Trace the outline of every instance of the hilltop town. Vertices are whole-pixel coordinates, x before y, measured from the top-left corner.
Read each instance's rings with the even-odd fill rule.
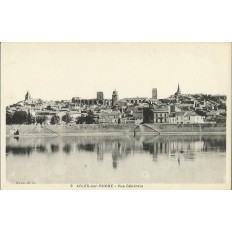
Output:
[[[33,99],[28,91],[25,96],[25,99],[16,103],[6,107],[6,125],[19,124],[44,124],[42,125],[56,124],[60,125],[65,124],[114,124],[133,123],[137,125],[141,123],[166,124],[203,124],[207,123],[218,124],[225,124],[226,120],[226,95],[191,94],[182,94],[178,83],[177,91],[172,95],[167,98],[162,99],[158,99],[157,91],[156,87],[152,89],[152,97],[138,97],[124,98],[120,99],[118,91],[114,90],[110,99],[104,99],[104,92],[97,92],[96,98],[88,99],[83,99],[79,97],[74,97],[70,100],[52,101],[45,101],[41,99]]]

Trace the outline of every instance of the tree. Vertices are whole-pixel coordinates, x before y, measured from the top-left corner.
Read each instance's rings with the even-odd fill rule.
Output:
[[[95,123],[95,121],[93,115],[90,114],[86,116],[85,119],[86,124],[91,124]]]
[[[6,112],[6,123],[7,125],[11,125],[12,123],[12,116],[14,115],[10,114],[12,113]]]
[[[20,124],[27,123],[28,115],[26,111],[15,111],[15,112],[12,117],[12,124]]]
[[[57,124],[58,124],[60,120],[60,119],[58,115],[54,115],[51,119],[51,124],[54,124],[52,125]]]
[[[62,116],[62,120],[67,123],[69,123],[72,119],[69,113],[66,113],[66,114]]]
[[[88,124],[92,124],[96,123],[96,116],[95,118],[93,114],[88,114],[87,116],[83,116],[78,118],[77,119],[76,123],[79,124],[85,124],[83,123]]]
[[[34,115],[33,117],[33,115],[29,113],[27,117],[27,123],[30,124],[34,124],[36,120],[35,117]]]
[[[45,115],[43,116],[37,116],[36,118],[36,122],[41,124],[42,126],[42,123],[47,122],[45,121],[49,118]]]
[[[215,121],[217,122],[215,123],[220,123],[225,124],[226,122],[226,117],[225,116],[217,115]]]
[[[85,123],[85,117],[82,116],[82,117],[77,118],[76,124],[81,124]]]

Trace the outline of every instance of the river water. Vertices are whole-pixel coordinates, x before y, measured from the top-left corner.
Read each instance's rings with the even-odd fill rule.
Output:
[[[182,135],[142,136],[136,136],[97,136],[55,137],[6,138],[6,175],[8,183],[24,183],[49,184],[108,183],[166,183],[224,183],[226,172],[226,135]]]

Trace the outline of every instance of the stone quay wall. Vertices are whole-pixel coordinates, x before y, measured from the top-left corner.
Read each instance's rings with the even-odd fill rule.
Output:
[[[78,124],[56,125],[6,125],[6,135],[13,135],[15,130],[19,130],[19,135],[45,135],[66,134],[79,134],[90,133],[88,134],[95,133],[113,133],[117,132],[119,133],[132,132],[136,126],[134,123],[122,124],[110,124]],[[153,130],[162,133],[179,133],[184,132],[182,133],[190,132],[188,133],[195,132],[226,132],[226,128],[225,124],[221,125],[217,124],[165,124],[145,124],[146,130],[141,129],[141,132],[149,132],[149,128],[151,128],[150,132]],[[143,126],[140,127],[135,130],[140,130]]]

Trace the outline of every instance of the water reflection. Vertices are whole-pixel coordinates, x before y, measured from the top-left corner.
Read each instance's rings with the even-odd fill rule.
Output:
[[[180,156],[178,156],[178,164],[180,167]]]
[[[72,152],[72,148],[71,144],[65,144],[63,147],[63,152],[67,154],[70,154],[71,150]]]
[[[36,151],[40,153],[46,153],[47,151],[47,147],[42,145],[37,145],[35,148]]]
[[[127,136],[123,137],[77,137],[37,138],[17,138],[17,140],[10,138],[7,139],[6,154],[21,155],[32,155],[34,152],[46,154],[52,154],[59,153],[60,149],[67,155],[73,152],[87,152],[96,153],[96,157],[98,161],[104,161],[104,154],[110,152],[112,155],[112,165],[115,170],[118,166],[118,161],[134,153],[147,153],[151,155],[154,162],[158,162],[159,155],[167,155],[169,159],[173,159],[177,155],[177,161],[180,166],[180,154],[183,154],[183,159],[186,161],[193,161],[196,152],[225,152],[226,146],[226,140],[224,135],[205,135],[201,136],[141,136],[131,137]]]
[[[82,178],[86,177],[90,178],[104,173],[104,178],[113,178],[114,175],[111,170],[115,173],[120,173],[122,179],[131,174],[130,181],[134,178],[150,178],[149,175],[153,176],[157,175],[157,178],[161,178],[161,174],[155,169],[160,168],[161,173],[168,175],[169,180],[173,176],[178,175],[179,179],[190,177],[191,172],[198,172],[193,174],[194,178],[199,175],[203,170],[201,167],[199,174],[194,163],[199,162],[199,155],[206,155],[207,159],[212,159],[209,163],[206,159],[203,164],[208,166],[206,168],[208,175],[216,175],[215,168],[218,168],[218,172],[222,172],[226,169],[216,163],[221,161],[220,157],[225,157],[226,145],[226,135],[201,135],[181,136],[177,135],[161,136],[137,136],[106,136],[93,137],[89,136],[73,137],[37,137],[31,138],[21,137],[17,139],[11,138],[6,138],[6,154],[8,158],[7,161],[14,174],[16,172],[12,167],[17,166],[16,158],[20,156],[23,163],[23,157],[29,157],[25,163],[18,166],[22,173],[24,165],[29,165],[29,167],[36,167],[38,165],[45,168],[49,161],[52,165],[49,170],[63,170],[65,166],[60,167],[58,166],[70,161],[70,163],[65,173],[68,173],[69,168],[75,172],[80,172],[78,175],[73,173],[73,176]],[[149,169],[150,174],[141,174],[142,177],[138,176],[140,172],[143,173],[145,169]],[[51,158],[43,164],[42,158],[46,160],[46,156]],[[215,167],[212,166],[212,160],[215,162]],[[174,165],[172,170],[169,165]],[[187,168],[183,173],[183,167]],[[32,172],[31,168],[28,172]],[[214,154],[217,155],[216,159]]]
[[[59,145],[57,144],[51,144],[51,152],[54,153],[59,152]]]
[[[94,152],[95,146],[95,144],[93,144],[89,143],[85,144],[81,143],[83,144],[78,144],[77,146],[77,150],[80,151]]]
[[[104,147],[103,143],[98,143],[97,146],[97,160],[102,161],[104,157],[104,152],[103,149],[104,151]]]
[[[129,154],[135,151],[145,151],[151,154],[157,155],[158,154],[166,154],[185,153],[191,151],[195,152],[198,151],[208,152],[210,151],[225,152],[226,148],[226,140],[224,135],[216,136],[206,136],[155,136],[157,137],[141,136],[136,138],[132,137],[81,137],[55,138],[51,139],[41,138],[37,141],[37,138],[17,138],[15,144],[13,138],[7,138],[6,152],[14,154],[24,154],[23,150],[26,149],[30,151],[29,154],[34,151],[45,153],[46,152],[50,152],[54,153],[59,152],[61,147],[64,152],[68,154],[76,147],[76,151],[96,152],[97,154],[102,156],[106,152],[111,151],[120,155],[121,156]]]
[[[122,141],[118,141],[113,143],[112,156],[112,163],[113,161],[112,165],[115,170],[118,166],[118,160],[122,159],[124,154],[125,157],[127,155],[125,155],[126,153],[124,152],[125,148],[125,143],[123,147],[123,144],[120,142]]]

